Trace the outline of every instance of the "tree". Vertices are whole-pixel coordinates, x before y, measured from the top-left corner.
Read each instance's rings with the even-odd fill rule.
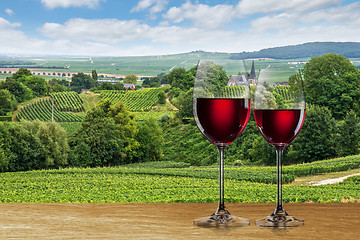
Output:
[[[10,112],[16,109],[17,107],[17,103],[14,95],[13,95],[6,89],[1,89],[0,92],[0,116],[5,115],[9,112]]]
[[[162,147],[163,143],[162,130],[158,123],[155,119],[149,119],[142,121],[139,125],[139,130],[136,139],[139,143],[139,148],[137,152],[136,157],[139,162],[148,161],[155,161],[159,160],[162,155]]]
[[[98,79],[98,75],[96,71],[97,70],[92,70],[92,72],[91,76],[94,81],[97,81]]]
[[[337,54],[327,53],[326,55],[311,58],[309,62],[305,64],[303,71],[304,79],[304,86],[308,103],[328,107],[328,108],[336,119],[344,118],[346,113],[353,109],[357,115],[360,115],[360,71],[351,63],[349,59]]]
[[[22,122],[22,128],[29,132],[34,136],[36,141],[40,147],[41,154],[39,154],[41,160],[43,161],[35,168],[57,168],[66,165],[68,156],[69,148],[66,136],[66,132],[58,123],[50,122],[42,122],[38,120],[33,121],[26,121]]]
[[[166,102],[166,98],[167,98],[166,94],[164,90],[160,90],[158,93],[158,103],[161,104],[165,104]]]
[[[103,90],[112,90],[114,89],[114,85],[112,83],[108,82],[103,82],[99,85],[98,89]]]
[[[137,84],[137,79],[139,78],[135,75],[129,75],[125,76],[125,78],[123,82],[125,83],[136,84]]]
[[[173,89],[179,89],[186,92],[187,91],[191,88],[193,87],[195,78],[196,71],[196,67],[194,67],[189,70],[185,71],[185,69],[181,68],[177,68],[172,70],[167,76],[169,82],[170,82],[172,90]]]
[[[17,72],[13,73],[12,77],[14,80],[18,80],[20,78],[28,76],[32,76],[32,75],[31,71],[25,68],[20,68]]]
[[[42,96],[46,95],[48,87],[48,85],[44,78],[43,78],[36,76],[30,75],[32,76],[24,76],[17,78],[16,82],[20,82],[27,86],[27,87],[31,89],[35,96]]]
[[[146,88],[146,87],[150,87],[151,81],[150,83],[150,78],[146,77],[143,81],[142,86]]]
[[[116,82],[114,85],[114,90],[124,90],[124,84],[120,82]]]
[[[75,74],[72,78],[72,80],[70,86],[71,90],[75,91],[79,93],[80,93],[82,89],[88,89],[98,86],[97,81],[94,80],[94,79],[87,75],[81,72],[77,74]]]
[[[349,111],[345,116],[344,120],[339,122],[338,125],[337,133],[335,139],[336,139],[337,153],[338,156],[342,156],[355,155],[360,153],[360,124],[359,117],[357,117],[354,111]]]
[[[119,126],[115,123],[113,119],[105,117],[103,114],[91,120],[84,121],[80,130],[70,139],[69,144],[71,148],[69,162],[71,166],[89,167],[106,166],[113,166],[123,164],[125,155],[124,150],[124,141],[121,137]]]
[[[289,146],[289,150],[287,158],[289,162],[294,163],[298,163],[311,162],[317,160],[321,160],[336,156],[335,147],[334,136],[336,125],[336,121],[332,116],[331,112],[328,108],[315,105],[312,105],[306,109],[306,115],[304,123],[301,130],[296,138],[293,143]]]
[[[122,164],[126,162],[131,162],[136,154],[139,144],[135,139],[138,130],[137,125],[132,114],[127,109],[123,103],[112,105],[108,99],[106,99],[95,108],[89,111],[86,115],[81,128],[70,141],[70,145],[72,149],[71,153],[70,164],[78,166],[109,166]]]
[[[174,68],[170,73],[166,75],[166,78],[169,84],[173,85],[174,83],[176,86],[176,82],[181,81],[182,77],[183,79],[183,74],[185,74],[186,70],[183,68]]]
[[[150,79],[150,87],[160,87],[161,81],[162,80],[158,77],[154,77]]]
[[[262,136],[257,136],[252,143],[251,149],[249,150],[249,154],[252,159],[254,159],[254,162],[261,163],[267,165],[275,165],[276,163],[276,158],[275,151],[274,147],[269,144]]]
[[[5,122],[0,123],[0,141],[3,145],[1,147],[7,155],[8,159],[6,170],[13,171],[23,171],[48,168],[58,168],[66,165],[68,148],[65,130],[56,123],[48,123],[37,121],[29,122],[25,121],[20,124],[16,124]]]
[[[26,85],[11,78],[7,78],[6,81],[2,81],[0,84],[0,89],[5,89],[9,90],[10,93],[16,97],[17,102],[24,102],[24,101],[32,99],[34,94],[32,90],[27,87]]]
[[[176,106],[178,107],[179,111],[178,113],[180,118],[190,118],[193,116],[192,105],[192,101],[193,89],[191,88],[186,92],[181,92],[179,96],[176,100],[177,101],[173,100],[176,102]]]

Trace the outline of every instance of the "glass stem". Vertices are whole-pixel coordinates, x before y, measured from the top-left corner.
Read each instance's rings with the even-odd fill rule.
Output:
[[[226,147],[226,145],[218,145],[217,147],[219,155],[219,204],[218,208],[216,212],[217,214],[219,211],[223,211],[225,210],[224,197],[224,150]]]
[[[282,156],[284,148],[285,147],[275,147],[276,151],[277,172],[277,203],[276,207],[275,212],[282,212],[284,211],[283,207],[282,196]]]

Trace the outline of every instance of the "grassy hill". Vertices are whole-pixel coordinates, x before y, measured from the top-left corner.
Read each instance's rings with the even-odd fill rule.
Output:
[[[333,53],[340,54],[348,58],[360,58],[360,42],[312,42],[296,45],[285,46],[263,49],[259,51],[250,52],[234,53],[231,55],[231,59],[237,59],[260,58],[286,59],[309,58],[321,55],[332,52]]]

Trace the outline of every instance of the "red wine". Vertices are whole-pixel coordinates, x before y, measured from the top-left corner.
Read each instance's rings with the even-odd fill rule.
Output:
[[[263,137],[272,145],[288,145],[293,141],[300,130],[303,124],[305,116],[305,110],[297,109],[293,109],[291,110],[254,110],[255,120],[260,131]]]
[[[249,119],[250,113],[250,99],[243,99],[227,98],[223,99],[211,98],[197,98],[196,110],[194,116],[200,131],[212,144],[229,144],[236,139],[245,127]]]

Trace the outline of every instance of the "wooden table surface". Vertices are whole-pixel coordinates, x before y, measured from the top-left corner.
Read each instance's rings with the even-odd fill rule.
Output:
[[[247,227],[219,229],[210,228],[201,228],[193,225],[192,221],[197,218],[208,216],[216,209],[217,204],[191,203],[123,204],[101,203],[90,204],[78,203],[67,203],[59,204],[45,203],[41,204],[4,203],[0,205],[0,239],[189,239],[318,239],[360,239],[360,203],[317,204],[313,203],[299,204],[285,204],[284,207],[289,214],[305,221],[304,226],[280,230],[276,229],[255,227],[255,220],[267,216],[274,210],[275,204],[245,204],[239,203],[225,204],[232,215],[250,219],[251,225]]]

